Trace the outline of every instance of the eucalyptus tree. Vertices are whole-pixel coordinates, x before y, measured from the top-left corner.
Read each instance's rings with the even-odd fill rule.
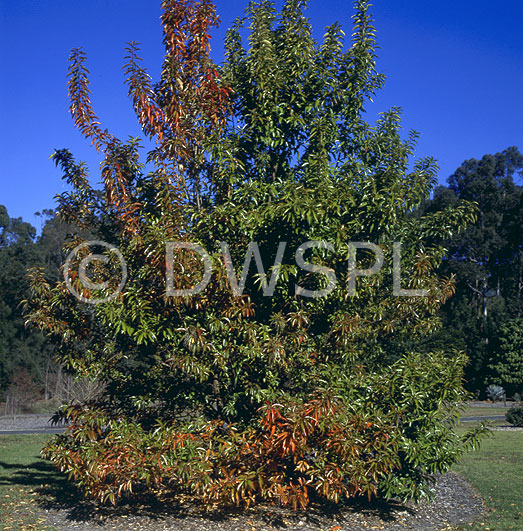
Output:
[[[512,326],[507,323],[520,318],[523,310],[523,241],[521,232],[523,187],[519,183],[523,169],[523,156],[515,146],[498,153],[485,155],[480,159],[467,159],[448,179],[448,187],[441,187],[436,190],[433,201],[428,204],[428,211],[437,210],[465,199],[477,203],[477,220],[447,242],[448,256],[439,270],[444,274],[456,276],[456,295],[444,305],[442,314],[448,334],[447,344],[459,342],[471,359],[466,371],[467,385],[472,390],[483,390],[492,382],[502,383],[498,373],[491,368],[496,364],[504,365],[505,351],[498,339],[511,334]],[[509,378],[505,383],[514,391]]]

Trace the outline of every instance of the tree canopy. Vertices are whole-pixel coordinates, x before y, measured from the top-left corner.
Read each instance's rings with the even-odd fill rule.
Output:
[[[35,228],[20,218],[10,217],[5,206],[0,205],[0,395],[3,399],[20,374],[25,373],[24,378],[32,380],[32,385],[37,389],[45,387],[45,373],[54,349],[51,343],[46,341],[39,331],[26,328],[21,303],[29,294],[29,283],[27,277],[27,268],[41,266],[51,278],[58,279],[58,269],[63,262],[62,249],[68,230],[64,224],[54,217],[54,211],[48,210],[42,214],[42,233],[37,237]]]
[[[448,179],[448,187],[439,187],[427,207],[428,211],[437,210],[456,203],[462,199],[475,202],[478,207],[477,220],[464,231],[447,242],[448,254],[440,269],[443,274],[457,276],[456,294],[442,309],[447,338],[442,341],[446,344],[458,344],[467,351],[471,361],[466,370],[467,386],[472,390],[483,391],[491,382],[505,385],[508,396],[523,391],[523,381],[520,377],[504,379],[500,378],[499,370],[507,376],[510,369],[500,369],[510,352],[505,349],[506,343],[501,339],[522,314],[523,264],[521,223],[523,210],[522,195],[523,188],[517,183],[523,171],[523,157],[515,146],[494,155],[485,155],[481,160],[471,159],[464,162]],[[438,343],[442,340],[442,334],[438,333]]]

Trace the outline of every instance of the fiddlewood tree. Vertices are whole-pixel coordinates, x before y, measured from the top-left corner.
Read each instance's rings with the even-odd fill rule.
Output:
[[[409,170],[416,134],[402,140],[399,108],[382,114],[374,126],[364,120],[364,106],[385,79],[375,71],[375,37],[366,1],[355,3],[353,44],[346,50],[340,25],[329,26],[321,44],[315,43],[301,0],[287,0],[279,14],[271,2],[250,3],[245,16],[227,33],[225,64],[215,67],[209,56],[209,30],[217,21],[213,5],[206,1],[170,1],[162,2],[166,54],[160,82],[153,84],[138,59],[138,46],[131,43],[126,68],[129,92],[145,135],[157,143],[142,165],[138,139],[122,142],[101,128],[90,103],[83,52],[72,51],[70,75],[71,110],[77,126],[104,156],[101,193],[90,187],[85,167],[64,150],[54,156],[74,190],[59,197],[61,214],[119,248],[129,270],[126,287],[115,299],[95,306],[77,300],[61,282],[51,287],[37,270],[33,272],[33,297],[26,302],[29,320],[59,339],[62,360],[72,372],[106,380],[107,396],[100,403],[68,405],[57,416],[71,419],[71,428],[48,445],[43,453],[75,478],[88,494],[107,502],[139,489],[185,491],[210,503],[250,503],[263,498],[302,508],[314,499],[338,500],[356,495],[416,497],[428,494],[430,473],[447,470],[478,438],[481,429],[459,438],[451,428],[464,395],[461,383],[463,354],[436,352],[424,356],[405,346],[438,328],[437,309],[453,292],[452,279],[439,279],[433,271],[446,251],[440,242],[473,218],[473,210],[467,203],[420,217],[412,214],[436,184],[434,160],[421,159]],[[200,244],[210,253],[214,269],[206,289],[191,296],[169,296],[165,273],[172,272],[175,290],[199,284],[203,266],[195,253],[183,252],[167,265],[164,254],[169,240]],[[373,242],[384,255],[385,264],[377,274],[357,278],[355,292],[347,288],[348,242]],[[251,241],[258,244],[267,274],[250,272],[241,295],[231,288],[231,262],[238,271]],[[394,241],[402,243],[403,288],[428,290],[423,297],[397,297],[392,279]],[[93,267],[91,276],[108,284],[98,291],[83,285],[71,266],[65,272],[84,299],[108,294],[119,282]],[[295,250],[306,241],[327,242],[306,252],[303,259],[316,267],[297,267]],[[355,258],[359,270],[374,264],[373,253],[360,248]],[[270,274],[278,276],[272,296],[264,296]],[[324,297],[305,297],[303,290],[328,290]],[[247,48],[241,40],[246,27],[249,35]],[[272,266],[280,248],[281,264]]]

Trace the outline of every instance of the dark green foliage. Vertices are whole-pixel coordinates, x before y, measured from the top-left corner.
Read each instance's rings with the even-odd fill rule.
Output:
[[[523,427],[523,406],[519,405],[520,406],[515,406],[509,409],[506,414],[506,419],[511,425],[519,427]]]
[[[519,389],[503,367],[511,367],[516,371],[513,378],[518,379],[517,354],[508,345],[510,341],[517,341],[517,325],[510,327],[521,317],[523,309],[522,287],[523,271],[523,235],[521,228],[523,220],[522,187],[517,183],[523,169],[523,156],[514,146],[494,155],[485,155],[481,160],[471,159],[464,162],[448,180],[449,186],[436,189],[434,199],[424,208],[429,212],[455,205],[461,199],[473,201],[478,205],[478,214],[476,222],[447,242],[448,256],[440,268],[441,274],[456,275],[456,295],[443,306],[442,317],[445,328],[429,343],[465,349],[471,361],[466,369],[467,387],[471,390],[483,390],[488,383],[497,382],[506,386],[509,396]]]
[[[19,369],[26,369],[33,373],[37,372],[38,357],[34,355],[34,351],[39,349],[42,343],[41,334],[27,332],[24,327],[24,322],[19,305],[22,299],[27,296],[29,287],[26,277],[27,268],[35,265],[37,261],[37,254],[34,243],[35,231],[34,227],[18,218],[10,218],[5,207],[0,205],[0,388],[5,391],[10,380]]]
[[[327,499],[336,502],[344,497],[379,494],[407,499],[430,496],[429,473],[447,470],[466,450],[475,445],[482,428],[458,436],[450,421],[459,413],[457,402],[463,397],[460,387],[464,359],[461,355],[450,359],[438,352],[428,362],[424,355],[405,356],[380,373],[368,373],[360,369],[349,375],[341,375],[336,388],[311,396],[308,403],[287,398],[284,404],[265,405],[256,422],[246,431],[220,421],[205,422],[196,420],[189,424],[158,421],[154,430],[147,429],[143,423],[106,408],[71,406],[61,413],[75,422],[74,434],[59,437],[45,448],[45,454],[78,481],[84,490],[104,500],[114,501],[122,491],[139,492],[144,488],[158,491],[168,489],[195,494],[207,503],[250,503],[263,498],[303,508],[310,500]]]
[[[493,342],[491,353],[491,363],[489,367],[493,374],[497,383],[505,385],[510,396],[519,391],[520,395],[523,391],[523,318],[511,319],[500,325],[497,336]]]
[[[58,269],[63,262],[62,246],[70,229],[54,217],[54,211],[44,211],[42,215],[43,224],[41,236],[36,239],[36,229],[19,218],[10,218],[5,207],[0,204],[0,398],[4,398],[11,381],[15,386],[19,374],[24,374],[39,386],[42,391],[45,386],[46,373],[54,349],[39,331],[25,328],[25,319],[22,314],[21,301],[29,295],[29,282],[27,278],[28,268],[42,266],[51,278],[58,279]]]

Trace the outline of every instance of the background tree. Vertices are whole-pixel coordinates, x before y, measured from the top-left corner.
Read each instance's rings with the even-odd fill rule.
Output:
[[[39,331],[25,328],[25,319],[22,313],[21,301],[29,295],[29,283],[27,277],[27,269],[38,265],[44,268],[49,277],[55,279],[59,278],[59,268],[65,259],[62,253],[63,244],[71,228],[55,217],[53,210],[47,210],[42,213],[42,233],[36,238],[36,229],[19,218],[10,218],[5,207],[0,205],[0,398],[5,399],[9,389],[17,389],[17,405],[22,405],[37,397],[49,398],[53,394],[54,388],[51,384],[52,376],[58,369],[53,358],[54,348]],[[30,379],[31,385],[26,384]]]
[[[27,293],[28,283],[25,278],[27,268],[36,263],[36,255],[34,246],[35,230],[30,224],[24,222],[19,218],[10,218],[5,207],[0,204],[0,382],[3,392],[6,391],[8,383],[17,369],[24,369],[36,372],[33,350],[39,348],[41,341],[36,338],[41,334],[30,334],[25,331],[23,319],[19,306],[20,302]]]
[[[446,275],[455,274],[457,279],[456,294],[443,308],[443,317],[449,343],[466,349],[471,361],[466,370],[467,386],[472,390],[482,390],[497,377],[491,370],[492,363],[503,362],[504,352],[497,339],[503,325],[521,316],[523,301],[521,296],[523,274],[523,243],[521,231],[522,209],[522,187],[515,182],[520,178],[523,167],[523,157],[516,147],[512,147],[494,155],[485,155],[481,160],[471,159],[464,162],[448,180],[449,186],[437,189],[428,211],[441,209],[462,199],[475,202],[478,206],[478,220],[448,242],[448,260],[444,261],[441,271]]]
[[[464,393],[461,382],[464,357],[461,353],[435,351],[429,356],[399,346],[438,329],[437,309],[453,292],[452,282],[435,274],[444,252],[443,241],[473,219],[473,208],[465,202],[414,219],[410,214],[435,186],[435,162],[428,157],[408,168],[417,134],[401,139],[399,109],[384,113],[373,127],[364,120],[364,105],[384,81],[375,69],[375,39],[366,1],[355,4],[353,45],[346,51],[340,25],[330,26],[321,44],[315,43],[302,1],[288,0],[279,14],[270,2],[250,3],[245,16],[227,34],[225,64],[218,68],[209,57],[209,29],[218,22],[210,1],[163,1],[165,57],[160,81],[154,85],[139,62],[137,44],[129,45],[126,68],[129,93],[145,135],[157,142],[144,165],[139,160],[139,140],[121,141],[102,128],[90,104],[84,54],[77,49],[71,53],[70,80],[71,111],[77,126],[102,154],[102,194],[91,187],[85,166],[64,149],[53,155],[74,191],[59,197],[61,218],[117,246],[128,265],[126,289],[104,304],[81,303],[61,281],[50,283],[39,269],[32,272],[32,295],[26,303],[29,320],[59,340],[60,359],[70,372],[108,382],[104,400],[64,408],[55,418],[72,418],[71,428],[48,445],[43,453],[76,479],[87,493],[104,501],[142,489],[184,490],[208,503],[248,503],[264,498],[303,508],[314,498],[335,501],[360,494],[411,497],[428,496],[431,473],[447,470],[463,451],[477,442],[481,428],[460,437],[451,429]],[[214,267],[207,289],[190,297],[168,295],[165,273],[172,274],[174,290],[198,285],[202,268],[198,256],[184,251],[165,263],[166,241],[198,242],[209,251]],[[83,285],[73,263],[65,273],[83,300],[108,296],[118,285],[122,276],[97,265],[90,270],[91,280],[108,282],[98,290]],[[374,264],[373,253],[361,248],[354,258],[346,241],[375,242],[387,263],[376,275],[357,278],[357,291],[348,291],[347,262],[353,258],[360,269]],[[231,286],[251,240],[258,243],[266,270],[250,275],[240,295]],[[425,297],[397,297],[393,283],[392,252],[394,241],[402,243],[403,288],[426,288]],[[329,242],[324,248],[313,248],[302,258],[314,267],[296,267],[295,248],[311,239]],[[325,297],[305,297],[303,290],[328,290]],[[266,293],[271,275],[278,277],[272,296]],[[242,43],[244,29],[249,34],[247,48]],[[273,265],[276,254],[283,259],[280,267]],[[69,249],[83,241],[75,236]]]
[[[493,343],[493,346],[489,369],[494,372],[492,382],[502,385],[510,396],[517,393],[521,396],[523,395],[523,319],[519,318],[515,318],[501,324],[498,334]]]

